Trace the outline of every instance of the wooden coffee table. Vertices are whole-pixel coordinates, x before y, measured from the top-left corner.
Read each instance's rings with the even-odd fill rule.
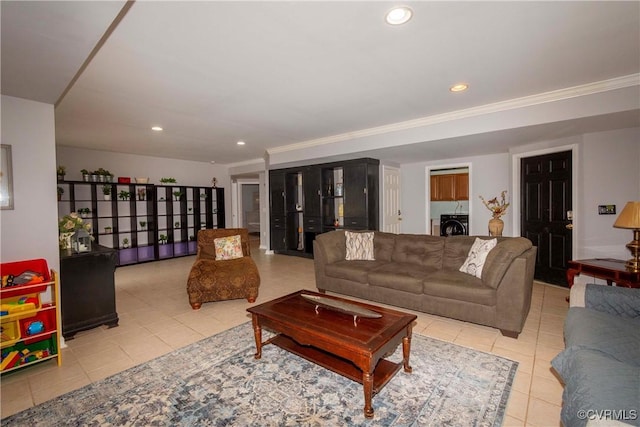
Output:
[[[364,389],[364,415],[368,418],[373,417],[372,396],[378,393],[402,366],[405,372],[412,372],[409,362],[412,325],[417,316],[393,310],[305,290],[296,292],[268,302],[246,309],[251,313],[257,350],[255,356],[256,360],[261,358],[263,346],[271,343],[326,368],[362,384]],[[301,296],[301,294],[325,298],[341,303],[345,303],[380,314],[380,318],[355,317],[348,313],[316,304]],[[393,353],[401,342],[403,346],[403,359],[401,363],[394,363],[383,358]],[[277,333],[274,337],[262,343],[262,327]]]

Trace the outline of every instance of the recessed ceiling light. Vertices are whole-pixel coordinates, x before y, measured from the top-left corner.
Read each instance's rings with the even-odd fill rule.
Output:
[[[387,12],[386,17],[386,22],[391,25],[399,25],[403,24],[407,22],[411,19],[413,11],[410,8],[405,6],[396,7]]]
[[[237,145],[245,145],[245,142],[243,141],[239,141],[238,140]]]
[[[211,160],[210,162],[211,164],[215,164],[215,160]]]
[[[468,85],[463,83],[460,83],[450,87],[450,91],[453,92],[459,92],[464,91],[468,89]]]
[[[153,126],[151,129],[154,131],[163,131],[163,128],[159,126]]]

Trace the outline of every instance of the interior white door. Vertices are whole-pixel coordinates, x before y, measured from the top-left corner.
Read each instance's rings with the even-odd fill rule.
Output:
[[[400,174],[399,168],[383,165],[383,176],[382,231],[398,234],[401,232],[401,223],[402,219],[401,212],[401,197]]]

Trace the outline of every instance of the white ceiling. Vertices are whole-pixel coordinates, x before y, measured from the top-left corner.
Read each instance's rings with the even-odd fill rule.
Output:
[[[405,26],[391,27],[383,19],[394,2],[221,2],[175,2],[136,1],[62,100],[60,96],[126,2],[121,1],[101,2],[2,2],[2,94],[55,104],[57,145],[229,164],[265,157],[266,150],[472,108],[640,73],[640,2],[402,2],[413,7],[414,18]],[[528,126],[469,136],[380,149],[363,154],[399,162],[471,155],[503,151],[514,145],[596,131],[640,126],[640,98],[635,109],[588,120],[550,121],[544,126]],[[457,81],[470,84],[468,92],[453,94],[447,89]],[[150,131],[152,125],[163,126],[163,133]],[[247,141],[245,146],[236,146],[237,140]]]

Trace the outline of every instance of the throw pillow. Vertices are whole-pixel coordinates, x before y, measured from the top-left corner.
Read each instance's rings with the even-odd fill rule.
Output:
[[[357,233],[355,232],[345,231],[346,243],[346,253],[345,260],[375,260],[374,253],[374,232],[369,232]]]
[[[215,252],[216,256],[215,255],[216,260],[230,260],[244,257],[243,256],[241,241],[241,235],[235,235],[226,237],[214,239]]]
[[[460,271],[474,276],[481,279],[482,274],[482,270],[488,254],[497,244],[497,239],[491,239],[487,240],[476,238],[476,239],[469,251],[467,258],[459,270]]]

